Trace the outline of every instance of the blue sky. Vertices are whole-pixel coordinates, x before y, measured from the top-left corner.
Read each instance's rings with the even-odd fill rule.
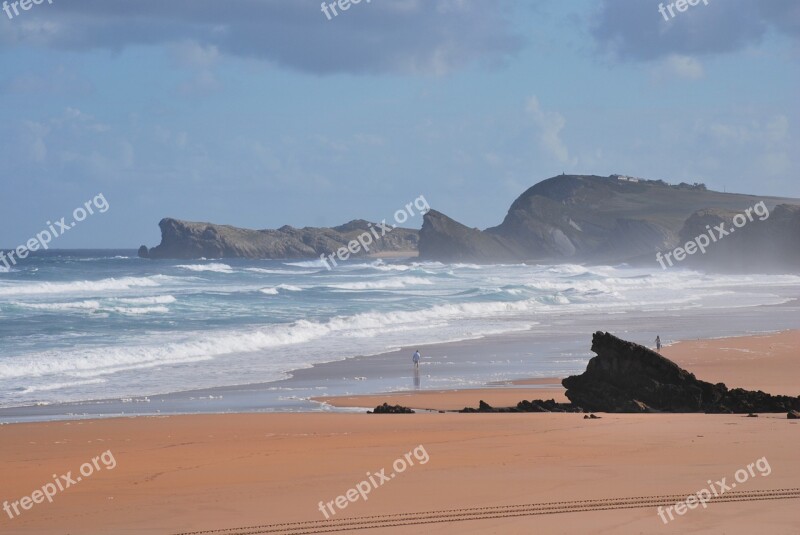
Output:
[[[651,0],[559,1],[365,0],[328,21],[316,0],[56,0],[37,5],[10,19],[0,11],[0,190],[5,224],[0,227],[0,246],[14,247],[102,191],[111,206],[106,213],[92,216],[51,245],[62,248],[154,246],[160,239],[157,222],[166,216],[256,228],[337,225],[355,218],[382,220],[421,194],[435,208],[468,225],[482,228],[500,223],[512,201],[530,185],[561,172],[604,175],[619,173],[671,181],[701,181],[718,190],[800,197],[798,126],[800,1],[709,0],[665,20]]]

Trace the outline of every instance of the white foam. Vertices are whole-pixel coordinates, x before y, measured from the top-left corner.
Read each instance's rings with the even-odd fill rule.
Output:
[[[302,288],[296,286],[285,284],[281,284],[277,286],[270,288],[263,288],[259,290],[262,293],[269,295],[277,295],[279,292],[279,290],[283,290],[293,292],[299,292],[303,290]]]
[[[175,296],[170,295],[135,298],[110,298],[102,302],[94,299],[68,302],[51,302],[45,303],[12,301],[11,304],[29,309],[58,312],[69,311],[92,312],[112,312],[130,315],[137,315],[153,313],[165,313],[170,311],[166,306],[144,306],[134,307],[118,306],[118,304],[141,305],[163,305],[176,302]]]
[[[357,282],[333,284],[327,286],[331,288],[350,290],[367,290],[390,289],[402,289],[410,286],[427,285],[431,285],[434,283],[428,279],[417,277],[401,277],[401,278],[372,281]]]
[[[171,295],[160,295],[158,296],[127,298],[114,298],[113,301],[129,304],[170,304],[176,302],[176,298]]]
[[[288,270],[277,269],[255,268],[245,268],[245,271],[256,273],[268,274],[291,275],[305,274],[309,273],[308,271]]]
[[[151,307],[111,307],[105,310],[121,314],[130,315],[139,315],[155,313],[160,314],[168,313],[170,308],[163,306],[153,306]]]
[[[287,262],[283,265],[290,266],[308,268],[322,268],[326,267],[326,263],[320,259],[315,260],[296,262]]]
[[[295,286],[287,284],[280,284],[277,289],[281,289],[289,291],[296,292],[302,291],[302,288]]]
[[[56,294],[83,293],[96,293],[122,291],[145,287],[158,287],[163,282],[172,278],[162,275],[155,275],[147,277],[132,277],[110,278],[94,281],[76,281],[60,283],[47,282],[31,283],[13,283],[0,286],[0,296]]]
[[[219,263],[210,263],[208,264],[200,264],[182,265],[178,265],[175,267],[197,272],[208,272],[227,273],[225,274],[233,273],[233,268],[227,264]]]
[[[83,378],[92,378],[124,371],[209,360],[224,355],[255,352],[282,346],[301,344],[336,334],[344,336],[371,337],[383,336],[387,329],[425,328],[433,323],[455,318],[492,318],[543,305],[532,300],[518,303],[471,303],[448,305],[438,305],[421,311],[367,312],[349,316],[337,316],[324,323],[301,320],[288,324],[274,325],[257,329],[244,329],[210,332],[164,334],[164,340],[142,344],[58,350],[19,355],[12,361],[0,362],[0,379],[43,376],[57,374]]]
[[[24,394],[29,394],[37,392],[50,391],[71,388],[78,386],[82,386],[96,384],[104,383],[107,381],[102,378],[96,378],[92,379],[66,382],[61,382],[30,386],[24,388],[21,393]]]
[[[39,303],[28,303],[13,301],[12,304],[18,306],[36,310],[60,311],[79,310],[88,310],[93,311],[100,308],[100,302],[96,300],[83,300],[85,301],[69,302]]]

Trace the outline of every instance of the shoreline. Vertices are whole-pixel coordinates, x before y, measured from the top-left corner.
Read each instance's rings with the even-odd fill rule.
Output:
[[[486,376],[487,366],[478,366],[473,384],[438,388],[428,386],[436,373],[445,372],[441,365],[453,359],[455,354],[468,363],[482,359],[485,354],[494,351],[505,361],[517,359],[530,352],[530,342],[543,336],[533,329],[452,342],[415,345],[423,351],[423,361],[418,375],[404,362],[413,350],[411,346],[374,355],[354,356],[293,371],[290,377],[278,381],[216,387],[130,397],[0,408],[0,424],[40,421],[64,421],[97,418],[170,415],[340,411],[375,407],[324,402],[329,399],[386,396],[417,391],[426,393],[443,392],[486,391],[485,396],[504,401],[512,399],[500,391],[534,386],[536,391],[525,395],[567,401],[555,376],[532,377],[521,372],[518,379],[493,380]],[[769,336],[795,331],[791,328],[733,336],[718,336],[669,342],[661,352],[669,358],[672,351],[681,344],[710,343],[722,340]],[[586,353],[582,363],[564,376],[581,373],[593,354],[589,349],[591,337],[587,334],[584,341],[575,342],[572,350]],[[695,355],[692,360],[679,364],[702,379],[719,382],[696,372],[697,360]],[[463,394],[450,394],[449,408],[463,398]],[[747,383],[737,384],[722,380],[730,387],[746,387]],[[542,388],[540,381],[549,382],[552,388]],[[441,362],[436,364],[429,364],[434,357]]]

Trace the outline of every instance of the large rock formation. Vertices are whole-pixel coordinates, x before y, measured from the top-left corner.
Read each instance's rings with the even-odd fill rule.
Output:
[[[617,412],[649,412],[653,411],[676,412],[738,413],[761,413],[784,412],[800,409],[800,397],[777,396],[758,391],[747,391],[739,388],[729,389],[722,383],[713,384],[696,379],[695,376],[659,354],[643,346],[622,340],[608,333],[598,332],[593,335],[592,350],[598,355],[590,360],[583,374],[566,378],[561,382],[567,390],[566,395],[572,403],[588,411]]]
[[[372,228],[376,225],[363,220],[355,220],[335,228],[307,228],[298,229],[287,225],[276,230],[258,230],[244,229],[226,225],[183,221],[165,217],[159,224],[162,235],[161,244],[148,250],[144,245],[139,249],[139,256],[156,259],[161,258],[186,259],[199,258],[255,258],[300,259],[317,258],[321,255],[335,252]],[[396,228],[369,244],[369,254],[388,252],[407,252],[412,256],[418,248],[418,231],[412,229]],[[378,236],[384,231],[377,230]],[[362,251],[355,256],[366,254]]]
[[[426,214],[420,236],[420,259],[445,261],[469,261],[486,263],[514,261],[551,262],[599,262],[608,263],[633,262],[656,267],[655,252],[669,250],[681,243],[679,234],[687,219],[698,210],[717,209],[739,212],[762,201],[771,209],[780,203],[800,203],[796,200],[750,196],[709,191],[702,185],[669,185],[662,181],[651,181],[613,175],[609,177],[574,175],[562,175],[541,182],[530,188],[515,200],[501,225],[482,231],[469,228],[436,211]],[[783,234],[800,236],[800,225],[789,217],[776,219]]]

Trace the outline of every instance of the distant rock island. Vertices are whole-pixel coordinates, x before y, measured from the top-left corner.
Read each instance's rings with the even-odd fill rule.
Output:
[[[621,175],[560,175],[535,184],[514,201],[501,225],[481,231],[460,223],[435,210],[426,212],[421,230],[397,228],[373,243],[369,255],[405,254],[429,261],[489,263],[525,262],[540,263],[625,263],[658,267],[656,252],[668,252],[720,224],[730,227],[736,215],[760,203],[769,211],[769,218],[753,220],[707,248],[705,254],[688,255],[679,266],[728,271],[797,271],[800,267],[800,200],[709,191],[703,184],[669,184],[660,180],[649,180]],[[334,228],[297,228],[285,226],[275,230],[255,230],[166,218],[159,223],[162,235],[161,243],[153,248],[141,247],[138,255],[148,258],[237,258],[310,259],[335,252],[375,224],[359,219]]]
[[[162,236],[161,243],[157,246],[149,249],[144,245],[139,248],[139,257],[155,259],[236,258],[303,259],[318,258],[323,254],[333,253],[376,225],[364,220],[357,220],[332,228],[319,228],[307,227],[299,229],[287,225],[276,230],[253,230],[209,223],[189,222],[165,217],[159,224]],[[414,256],[418,248],[418,230],[395,228],[370,244],[370,254],[377,255],[392,253]],[[361,251],[357,257],[367,254]]]

